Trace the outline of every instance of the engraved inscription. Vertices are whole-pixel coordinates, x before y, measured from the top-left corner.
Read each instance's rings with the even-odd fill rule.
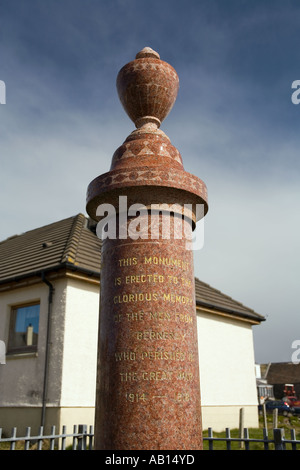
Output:
[[[176,352],[170,351],[142,351],[141,356],[142,360],[148,359],[156,361],[157,360],[167,360],[184,361],[185,359],[185,352],[181,351],[174,351]]]
[[[143,403],[147,401],[148,399],[147,395],[144,393],[126,393],[125,397],[127,398],[125,399],[131,403],[138,403],[142,402]]]
[[[179,371],[176,375],[173,371],[163,370],[158,370],[156,371],[143,371],[139,373],[135,372],[129,372],[127,371],[119,373],[121,382],[127,382],[150,381],[170,381],[175,378],[182,381],[189,381],[193,380],[193,372],[187,372]]]
[[[162,257],[153,256],[149,257],[144,257],[144,264],[151,265],[151,264],[155,265],[171,267],[177,267],[182,269],[185,270],[189,269],[190,265],[190,263],[176,258],[172,258]]]
[[[153,274],[144,274],[140,275],[127,275],[125,278],[125,284],[137,284],[149,282],[150,283],[158,283],[156,282],[163,283],[164,281],[164,277],[163,275]]]
[[[175,294],[171,293],[166,294],[165,292],[163,295],[163,300],[167,302],[184,304],[191,305],[193,304],[193,299],[189,297]]]
[[[147,331],[146,329],[146,331],[142,331],[134,332],[133,335],[137,340],[149,340],[147,341],[156,340],[184,340],[186,336],[186,333],[177,332],[169,331],[155,331],[151,330]]]
[[[118,295],[114,296],[113,300],[114,304],[118,304],[136,302],[144,302],[157,301],[159,297],[157,293],[144,293],[140,292],[142,293],[134,293]]]
[[[116,325],[124,322],[128,323],[127,337],[131,338],[129,348],[121,346],[119,350],[115,350],[114,359],[118,372],[120,383],[124,384],[124,398],[128,403],[141,405],[150,401],[173,400],[179,403],[184,403],[190,401],[190,393],[187,385],[194,380],[194,371],[186,369],[188,363],[192,369],[196,361],[196,356],[194,352],[185,350],[187,340],[194,331],[190,329],[194,322],[194,317],[189,312],[189,307],[193,307],[195,300],[193,294],[193,279],[189,279],[190,262],[177,257],[149,256],[133,256],[116,260],[118,269],[114,271],[115,275],[112,279],[116,290],[112,299],[113,309],[113,320]],[[176,382],[181,390],[174,392],[170,392],[169,385]],[[163,385],[167,384],[167,392]],[[150,370],[146,368],[151,365]],[[147,393],[145,387],[147,383]]]
[[[167,283],[177,285],[179,286],[180,284],[185,287],[192,287],[192,281],[183,277],[178,277],[173,275],[151,274],[132,274],[130,275],[126,275],[123,279],[119,276],[114,279],[115,286],[125,285],[132,284],[145,284],[147,283],[152,284],[159,283],[157,284]]]
[[[120,352],[116,352],[115,355],[115,360],[118,361],[126,360],[127,361],[135,361],[136,359],[136,352],[130,351],[122,351]]]
[[[115,362],[125,361],[129,362],[139,360],[146,361],[144,360],[157,361],[161,360],[166,361],[182,361],[193,362],[195,358],[193,353],[183,351],[179,350],[178,351],[160,350],[146,350],[138,352],[132,351],[120,351],[115,353]]]
[[[126,393],[125,396],[127,401],[131,403],[143,403],[147,402],[150,398],[148,394],[144,392],[139,392],[141,393]],[[174,400],[180,402],[188,402],[190,399],[190,394],[187,392],[176,392],[174,395]],[[166,399],[169,397],[165,395],[153,395],[151,398],[153,400],[162,399]]]
[[[114,322],[120,322],[124,320],[130,322],[139,322],[143,321],[147,318],[155,322],[162,322],[160,321],[171,322],[174,318],[176,322],[182,323],[193,324],[193,318],[191,315],[178,312],[163,312],[159,311],[155,312],[148,312],[141,311],[139,312],[132,312],[124,314],[120,313],[114,313]]]
[[[123,258],[118,260],[119,266],[120,267],[130,266],[137,265],[137,258]]]

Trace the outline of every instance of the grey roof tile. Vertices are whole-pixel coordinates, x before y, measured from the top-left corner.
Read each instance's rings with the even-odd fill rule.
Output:
[[[17,236],[12,237],[0,243],[0,282],[6,282],[11,279],[35,273],[52,268],[56,268],[64,266],[68,264],[78,268],[89,270],[96,273],[100,273],[100,241],[87,227],[87,220],[83,214],[78,215],[29,231]]]
[[[233,314],[237,314],[246,318],[252,318],[262,322],[265,318],[257,313],[252,309],[233,299],[229,296],[214,288],[200,280],[196,278],[195,282],[196,304],[200,307],[204,307],[209,308],[215,310],[223,311],[225,313]]]
[[[65,267],[88,272],[100,278],[101,242],[97,236],[88,228],[87,219],[82,213],[77,215],[24,233],[5,240],[0,243],[0,284],[28,275],[34,275],[43,271]],[[197,306],[224,312],[229,314],[252,319],[259,322],[264,320],[264,317],[200,280],[196,278],[195,283],[196,302]]]

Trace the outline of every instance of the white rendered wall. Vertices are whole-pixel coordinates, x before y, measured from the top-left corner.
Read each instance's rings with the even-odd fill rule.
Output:
[[[99,303],[99,287],[86,282],[63,278],[52,281],[54,289],[51,317],[51,327],[46,422],[47,429],[52,423],[59,427],[65,423],[71,433],[74,424],[93,424],[94,417]],[[26,354],[6,355],[6,364],[0,366],[0,416],[1,426],[8,432],[15,425],[21,433],[30,425],[36,432],[41,422],[45,358],[49,287],[42,282],[34,285],[11,290],[0,294],[0,338],[7,346],[11,306],[36,301],[40,301],[40,315],[38,345],[37,353]]]
[[[203,429],[211,427],[217,432],[227,427],[238,428],[240,409],[244,407],[246,427],[258,427],[258,406],[256,386],[255,367],[252,326],[246,322],[233,320],[225,317],[201,312],[197,312],[197,319],[200,377]]]
[[[94,407],[95,403],[96,374],[97,368],[97,349],[99,306],[99,285],[95,285],[78,280],[68,279],[65,317],[65,330],[62,371],[62,384],[61,407]]]
[[[47,407],[60,413],[60,424],[93,424],[95,399],[99,305],[99,286],[79,280],[71,279],[61,279],[53,282],[55,289],[52,308],[51,343],[47,403]],[[239,424],[239,408],[245,408],[245,426],[254,427],[258,426],[257,400],[252,328],[251,324],[208,313],[197,312],[203,428],[213,427],[216,432],[227,427],[236,428]],[[7,407],[14,407],[19,418],[21,409],[26,410],[31,407],[39,424],[43,387],[48,299],[49,290],[45,284],[40,283],[33,286],[16,289],[0,294],[0,339],[7,343],[10,311],[12,305],[40,300],[40,316],[38,354],[7,357],[5,365],[0,365],[0,419]],[[14,425],[18,422],[12,422],[12,408],[10,408],[9,417],[10,424]]]
[[[37,301],[40,301],[40,314],[38,344],[37,353],[6,355],[6,365],[0,367],[0,406],[41,406],[43,394],[43,387],[45,364],[45,356],[49,290],[47,285],[42,283],[31,286],[16,289],[6,292],[2,292],[0,296],[0,338],[8,345],[8,337],[11,307],[20,304]],[[61,280],[55,282],[55,294],[53,298],[53,309],[52,336],[56,340],[52,340],[53,348],[51,349],[50,360],[52,364],[49,382],[50,384],[48,396],[48,403],[52,406],[58,404],[60,399],[60,353],[62,349],[63,339],[64,286],[65,282]]]

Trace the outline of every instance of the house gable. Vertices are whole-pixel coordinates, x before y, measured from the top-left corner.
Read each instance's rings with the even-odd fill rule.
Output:
[[[68,275],[85,277],[99,282],[100,272],[100,252],[101,246],[100,241],[88,227],[88,221],[82,213],[77,215],[7,239],[0,243],[0,292],[9,289],[15,288],[30,283],[41,282],[41,276],[46,274],[54,278]]]
[[[71,277],[100,284],[101,247],[101,241],[91,229],[89,220],[82,213],[78,215],[32,230],[20,235],[11,237],[0,243],[0,291],[35,283],[41,281],[41,275],[47,274],[47,278],[53,280],[60,277]],[[195,284],[196,306],[198,311],[236,318],[254,324],[264,321],[264,317],[195,277]]]
[[[46,344],[47,318],[51,318],[52,341],[50,350],[49,385],[49,393],[43,406],[47,404],[47,413],[54,412],[60,413],[60,420],[65,418],[67,412],[71,422],[81,409],[93,415],[93,396],[89,397],[90,407],[83,389],[88,385],[94,394],[98,324],[101,258],[101,242],[89,225],[89,221],[82,213],[68,218],[5,240],[0,243],[0,290],[3,308],[2,324],[9,323],[9,309],[12,303],[33,300],[37,295],[41,300],[41,346],[36,357],[10,357],[3,374],[11,374],[11,383],[5,378],[7,397],[15,382],[15,376],[20,376],[15,370],[26,371],[28,394],[33,390],[26,367],[39,368],[43,375],[44,353]],[[243,396],[255,423],[257,418],[257,411],[255,386],[253,349],[251,326],[265,320],[262,316],[202,281],[195,278],[195,289],[200,351],[200,369],[207,385],[202,402],[204,423],[211,423],[217,417],[220,428],[225,424],[231,426],[230,416],[235,423],[235,411],[239,409],[240,404],[234,404],[234,398],[227,398],[229,413],[220,422],[220,411],[224,401],[222,396],[211,396],[209,385],[215,383],[214,374],[220,377],[226,373],[226,380],[231,384],[231,371],[236,371],[236,360],[243,365],[243,385],[252,383],[253,387],[247,386],[247,397]],[[53,315],[49,315],[49,291],[43,280],[52,283],[54,288],[52,311]],[[37,405],[40,399],[36,391],[29,405]],[[224,344],[230,348],[230,354],[224,357]],[[214,341],[218,337],[218,357]],[[215,368],[212,368],[211,356],[214,355]],[[37,408],[36,415],[39,420],[40,412]],[[72,395],[75,388],[78,396]],[[31,372],[36,382],[38,378]],[[222,364],[226,359],[226,367]],[[55,411],[55,407],[62,409]]]

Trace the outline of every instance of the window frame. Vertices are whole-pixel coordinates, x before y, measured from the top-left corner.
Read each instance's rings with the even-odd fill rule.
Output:
[[[38,348],[38,342],[40,322],[40,308],[39,311],[39,323],[36,344],[30,345],[25,345],[20,347],[16,347],[12,346],[14,336],[16,332],[15,330],[17,317],[17,313],[18,309],[28,307],[39,305],[39,308],[41,305],[40,300],[30,301],[16,304],[10,306],[9,327],[8,335],[7,348],[6,354],[9,355],[19,354],[36,353]]]

